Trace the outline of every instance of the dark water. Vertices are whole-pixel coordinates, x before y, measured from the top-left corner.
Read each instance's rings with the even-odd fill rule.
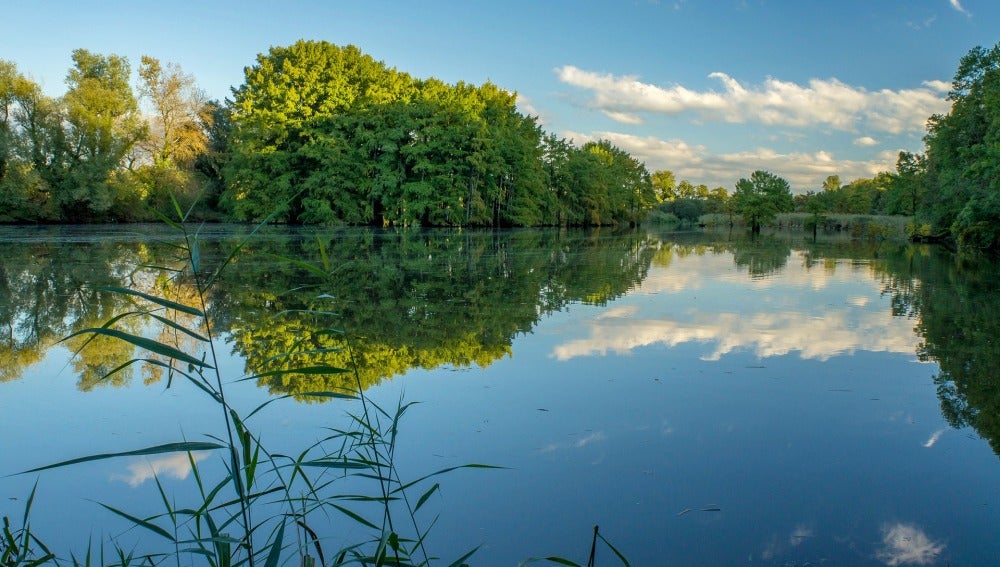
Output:
[[[323,333],[330,322],[295,315],[300,309],[330,308],[351,341],[366,391],[379,404],[417,401],[404,418],[398,452],[400,472],[414,478],[438,469],[475,461],[507,468],[452,472],[427,504],[440,516],[427,543],[444,564],[480,544],[472,565],[512,565],[530,557],[560,555],[585,564],[594,524],[635,565],[987,565],[1000,563],[1000,469],[996,452],[1000,447],[1000,297],[996,267],[925,246],[839,241],[811,242],[797,235],[764,236],[671,234],[646,231],[385,232],[361,230],[298,231],[271,229],[255,237],[224,273],[209,303],[230,380],[275,367],[274,357],[298,341],[329,348],[344,338]],[[60,339],[136,307],[136,299],[100,290],[99,286],[123,286],[190,299],[191,290],[169,279],[175,237],[157,226],[100,229],[2,229],[0,240],[0,475],[77,456],[199,438],[216,427],[217,410],[199,392],[148,367],[102,377],[137,354],[120,343],[95,341],[71,359],[85,338]],[[32,527],[58,549],[85,549],[88,538],[134,537],[94,500],[150,515],[158,509],[153,472],[181,496],[193,490],[186,456],[110,461],[0,480],[0,514],[19,518],[33,482],[40,481]],[[233,404],[251,408],[272,396],[293,398],[255,417],[266,443],[290,452],[316,440],[321,429],[344,421],[345,404],[318,400],[307,393],[350,386],[349,376],[278,376],[231,385]],[[201,259],[207,270],[227,256],[243,229],[214,227],[202,232]],[[334,549],[362,535],[332,519],[322,537]],[[319,263],[325,255],[332,278],[325,284],[281,256]],[[132,323],[134,332],[162,338],[164,330]],[[325,364],[349,365],[345,351],[326,355]],[[597,564],[617,564],[605,548]]]

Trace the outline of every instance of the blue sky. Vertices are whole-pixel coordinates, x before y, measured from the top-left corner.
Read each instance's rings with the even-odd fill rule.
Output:
[[[650,170],[671,169],[679,179],[732,189],[736,180],[762,168],[787,178],[796,192],[818,188],[827,176],[837,174],[844,182],[893,168],[898,150],[922,151],[926,117],[947,110],[946,92],[961,56],[978,44],[989,48],[1000,41],[1000,3],[993,0],[693,0],[321,1],[264,2],[255,0],[202,2],[28,1],[6,6],[0,30],[0,58],[12,61],[54,96],[62,95],[73,48],[126,55],[135,67],[143,53],[181,65],[212,98],[222,98],[243,81],[243,68],[271,46],[286,45],[303,38],[355,45],[388,65],[416,76],[479,83],[489,80],[518,94],[521,111],[537,115],[546,130],[580,143],[604,137],[643,160]]]

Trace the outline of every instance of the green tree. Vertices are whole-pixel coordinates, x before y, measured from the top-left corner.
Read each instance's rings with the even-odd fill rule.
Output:
[[[762,224],[773,221],[778,213],[791,211],[793,207],[793,199],[788,181],[767,171],[757,170],[752,173],[749,179],[741,178],[736,184],[734,193],[732,197],[732,204],[735,213],[741,215],[754,233],[759,233]]]
[[[952,105],[950,113],[931,117],[926,138],[928,187],[922,206],[918,211],[918,219],[932,224],[936,233],[949,235],[956,239],[961,248],[988,251],[1000,251],[1000,170],[997,166],[1000,161],[1000,44],[990,49],[975,47],[961,59],[949,95]]]
[[[69,173],[57,189],[56,199],[65,219],[75,221],[105,219],[119,197],[112,175],[119,167],[132,164],[125,162],[136,143],[146,135],[146,127],[140,115],[137,102],[129,82],[130,66],[126,58],[116,55],[105,56],[77,48],[72,55],[74,66],[70,70],[66,79],[68,90],[65,96],[66,118],[66,137],[69,155]]]
[[[926,193],[927,160],[923,154],[916,154],[906,151],[900,151],[896,164],[896,172],[891,178],[884,209],[887,214],[914,215],[920,206]]]
[[[657,170],[651,174],[651,179],[658,203],[670,201],[677,198],[675,174],[669,170]]]
[[[258,55],[256,64],[245,69],[245,82],[234,91],[232,110],[233,130],[230,138],[231,158],[226,166],[227,197],[238,219],[261,219],[277,209],[279,221],[302,222],[301,216],[305,211],[302,194],[306,177],[315,165],[313,150],[299,151],[313,140],[309,137],[322,132],[321,124],[345,113],[363,111],[378,105],[410,100],[416,90],[411,79],[364,54],[355,46],[339,47],[323,41],[300,41],[288,47],[272,47],[267,54]]]

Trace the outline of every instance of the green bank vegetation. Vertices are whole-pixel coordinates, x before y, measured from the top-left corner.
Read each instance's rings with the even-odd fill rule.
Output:
[[[259,54],[227,101],[205,101],[193,78],[178,66],[143,56],[133,84],[131,63],[123,57],[75,50],[63,97],[51,98],[10,62],[0,60],[0,223],[145,221],[166,207],[171,193],[199,219],[257,221],[277,209],[272,221],[295,224],[339,224],[389,226],[584,226],[634,224],[646,220],[697,223],[704,213],[740,217],[752,231],[784,212],[810,213],[814,228],[829,214],[913,216],[906,235],[914,239],[951,241],[968,250],[995,251],[1000,248],[997,185],[1000,47],[972,49],[960,62],[950,91],[951,112],[929,118],[925,154],[900,152],[895,171],[843,183],[836,174],[805,194],[761,199],[740,186],[768,176],[780,185],[783,180],[773,172],[755,171],[730,190],[675,180],[672,171],[648,171],[643,163],[604,139],[579,145],[543,131],[536,118],[516,111],[516,95],[494,84],[447,84],[435,78],[415,78],[375,60],[355,47],[304,40]]]
[[[118,345],[120,356],[90,368],[96,383],[113,382],[137,367],[148,369],[169,388],[189,387],[213,401],[218,411],[215,430],[202,432],[201,438],[79,457],[26,470],[20,474],[40,474],[54,469],[117,458],[180,453],[187,456],[196,490],[193,501],[174,494],[154,475],[162,511],[148,516],[108,503],[96,504],[132,525],[140,540],[118,536],[91,544],[81,554],[52,551],[30,525],[35,488],[27,498],[22,518],[4,517],[0,539],[0,567],[46,565],[165,565],[204,564],[214,567],[301,565],[425,566],[440,563],[426,542],[435,520],[428,510],[431,497],[443,490],[438,477],[460,469],[494,469],[500,467],[473,463],[432,471],[411,479],[402,477],[394,464],[402,418],[412,405],[401,400],[395,407],[382,408],[368,397],[351,335],[343,331],[331,289],[337,287],[339,266],[332,265],[323,240],[317,240],[319,261],[314,263],[295,258],[281,259],[309,276],[296,278],[296,305],[260,313],[259,320],[283,333],[280,341],[267,341],[267,355],[242,377],[224,376],[216,338],[226,330],[213,316],[212,305],[216,287],[227,285],[222,274],[246,251],[256,229],[223,255],[203,256],[200,235],[185,228],[187,217],[173,200],[178,219],[163,219],[183,236],[170,257],[161,258],[165,278],[157,280],[154,294],[137,286],[88,286],[128,308],[91,327],[78,328],[62,339],[79,355],[94,348],[106,353],[102,342]],[[342,402],[348,424],[325,427],[320,438],[294,453],[278,453],[264,444],[253,417],[293,398]],[[255,407],[242,407],[231,400],[240,383],[281,384],[284,389]],[[590,542],[589,565],[594,565],[598,542],[624,566],[630,563],[595,527]],[[551,556],[523,562],[580,565],[563,557]],[[208,454],[215,454],[223,466],[212,469],[198,463]],[[475,547],[448,564],[463,567],[476,552]],[[364,534],[354,540],[344,538],[343,522],[355,526],[350,532]],[[149,323],[163,330],[154,336],[144,331]]]
[[[342,224],[390,226],[502,226],[634,224],[642,220],[655,201],[648,173],[642,163],[605,140],[579,146],[542,131],[535,118],[521,114],[515,108],[516,95],[495,85],[447,84],[435,78],[418,79],[380,63],[353,46],[341,47],[324,42],[300,41],[288,47],[273,47],[245,69],[245,80],[225,102],[203,100],[193,78],[178,67],[144,55],[138,71],[138,88],[130,86],[131,64],[122,57],[75,50],[64,97],[49,98],[10,62],[0,62],[0,222],[103,222],[153,219],[152,209],[164,210],[172,194],[186,207],[197,202],[193,218],[258,221],[268,215],[271,221],[295,224]]]

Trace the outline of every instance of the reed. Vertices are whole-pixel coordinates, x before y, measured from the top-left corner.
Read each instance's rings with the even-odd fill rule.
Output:
[[[99,505],[132,525],[144,537],[140,554],[112,540],[89,546],[82,557],[57,558],[30,529],[31,492],[20,527],[12,527],[4,517],[0,567],[49,564],[94,565],[207,565],[211,567],[274,567],[296,563],[304,567],[352,564],[368,566],[427,566],[437,561],[425,545],[433,523],[422,522],[424,505],[441,489],[438,477],[458,469],[492,469],[500,467],[473,463],[434,471],[414,479],[403,479],[395,463],[401,420],[414,404],[401,400],[392,408],[384,408],[365,395],[348,336],[339,326],[332,296],[325,292],[332,284],[332,267],[321,242],[319,262],[284,258],[315,276],[315,304],[294,314],[325,322],[321,333],[343,335],[351,364],[348,369],[324,363],[324,355],[342,351],[302,340],[270,360],[276,364],[235,380],[223,375],[209,308],[213,287],[266,220],[244,238],[213,268],[203,261],[198,231],[190,232],[187,215],[174,200],[173,216],[161,215],[161,220],[178,231],[180,244],[173,244],[177,263],[165,267],[173,281],[194,290],[186,300],[120,287],[101,288],[107,292],[131,296],[138,308],[116,316],[99,327],[83,329],[63,339],[86,338],[77,353],[98,337],[127,342],[141,354],[107,373],[106,380],[134,365],[148,365],[166,373],[168,389],[186,384],[212,400],[217,407],[218,430],[204,433],[202,440],[186,440],[117,452],[88,455],[30,469],[21,474],[32,474],[93,461],[139,456],[186,454],[197,496],[190,502],[178,503],[157,476],[154,480],[162,510],[146,517],[103,502]],[[349,391],[316,391],[298,395],[341,400],[347,407],[347,427],[330,428],[324,437],[294,455],[269,450],[253,426],[255,415],[292,396],[274,397],[255,407],[241,408],[232,403],[229,391],[235,384],[279,376],[285,378],[351,373],[356,387]],[[352,523],[367,535],[359,541],[337,542],[330,534],[333,518]],[[214,453],[223,463],[221,479],[208,477],[195,454]],[[154,339],[128,330],[143,327],[123,324],[136,318],[162,326],[167,332]],[[478,549],[473,548],[449,564],[453,567],[465,566]],[[577,565],[563,557],[528,560]],[[627,566],[624,556],[612,547],[616,556]],[[594,543],[599,539],[610,546],[595,530]],[[182,340],[165,340],[170,334]]]

